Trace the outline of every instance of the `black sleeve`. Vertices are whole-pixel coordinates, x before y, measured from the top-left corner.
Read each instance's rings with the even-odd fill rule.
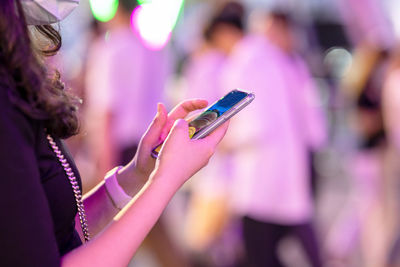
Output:
[[[1,173],[0,184],[0,210],[3,214],[0,221],[0,266],[60,266],[60,259],[53,224],[46,196],[41,183],[38,166],[34,151],[34,133],[31,121],[10,103],[4,89],[0,87],[0,169]]]

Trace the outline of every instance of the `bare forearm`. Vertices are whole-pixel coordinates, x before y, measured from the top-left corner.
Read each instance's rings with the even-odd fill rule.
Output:
[[[92,236],[96,235],[106,227],[120,210],[115,207],[110,198],[104,185],[104,181],[102,181],[84,197],[84,203],[89,226],[89,229]],[[125,192],[133,197],[141,190],[148,179],[148,177],[143,177],[136,173],[133,165],[128,165],[119,171],[121,172],[117,176],[120,184],[124,189]]]
[[[90,235],[93,237],[97,235],[102,229],[108,225],[113,218],[119,211],[113,204],[110,199],[107,193],[104,185],[104,181],[102,181],[85,196],[84,201],[85,210],[87,218]]]
[[[128,204],[108,227],[95,238],[85,245],[80,247],[64,256],[62,260],[62,266],[126,266],[145,237],[158,219],[167,204],[180,185],[176,185],[172,183],[168,182],[168,176],[156,174],[145,186],[137,196]]]

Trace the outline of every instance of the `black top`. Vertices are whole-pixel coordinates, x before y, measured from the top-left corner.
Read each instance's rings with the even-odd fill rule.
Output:
[[[74,195],[69,180],[49,144],[46,138],[46,134],[42,122],[29,118],[10,102],[6,87],[0,82],[0,209],[2,214],[0,222],[0,266],[59,266],[61,256],[82,243],[76,231],[74,219],[77,211]],[[81,187],[79,174],[73,161],[60,140],[56,141],[72,168]]]

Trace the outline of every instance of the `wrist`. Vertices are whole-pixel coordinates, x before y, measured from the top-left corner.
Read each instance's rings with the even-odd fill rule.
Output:
[[[188,178],[184,176],[181,171],[179,171],[169,168],[164,168],[161,166],[158,165],[151,174],[149,179],[153,182],[160,182],[165,183],[167,187],[168,186],[175,188],[177,190],[184,184],[187,179]]]
[[[123,188],[120,185],[117,179],[119,175],[118,171],[122,169],[122,166],[118,166],[113,169],[106,174],[104,179],[105,181],[104,185],[107,193],[111,201],[115,207],[116,208],[120,210],[128,203],[129,203],[132,198],[131,196],[127,194]]]
[[[125,192],[132,196],[136,194],[138,190],[139,189],[146,183],[150,175],[146,175],[140,172],[136,166],[136,165],[133,161],[128,164],[119,170],[118,173],[117,177],[119,185],[123,188]]]

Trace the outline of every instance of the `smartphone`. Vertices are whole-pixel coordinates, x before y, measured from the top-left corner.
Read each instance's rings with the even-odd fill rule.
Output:
[[[255,97],[254,93],[244,91],[237,89],[230,92],[220,99],[214,103],[202,113],[197,117],[189,123],[189,137],[192,139],[199,139],[205,137],[217,128],[222,124],[248,105],[253,101]],[[152,157],[157,158],[162,145],[162,143],[152,150]]]

